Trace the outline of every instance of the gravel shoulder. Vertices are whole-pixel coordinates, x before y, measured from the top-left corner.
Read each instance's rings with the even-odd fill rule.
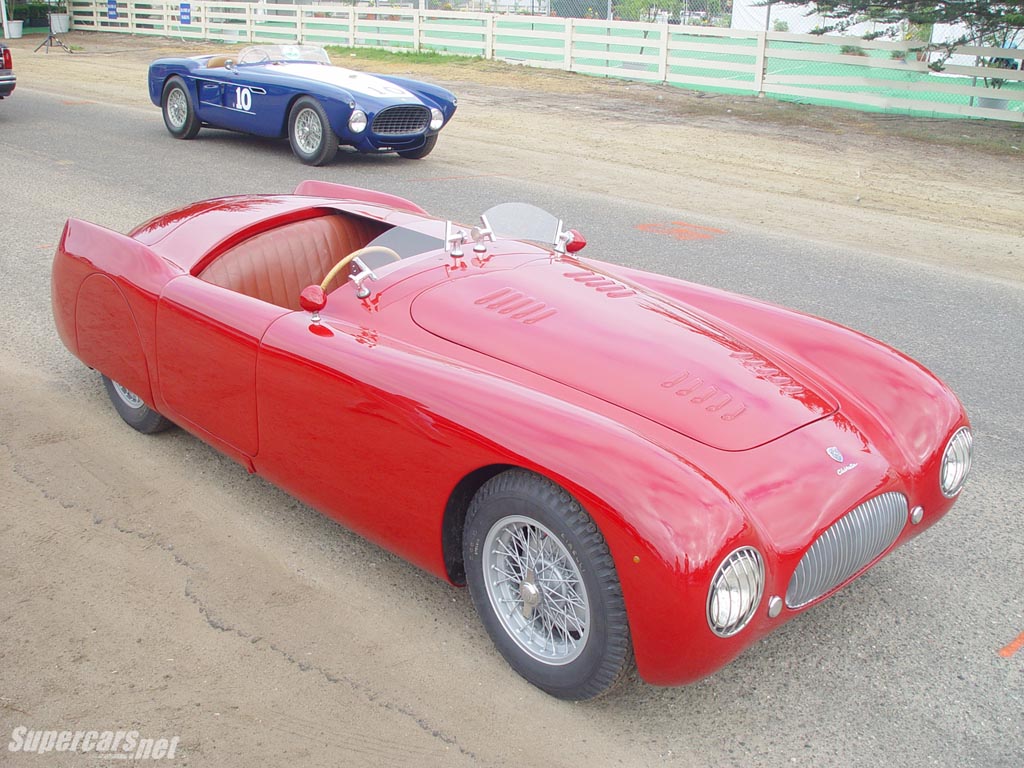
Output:
[[[460,95],[460,110],[432,158],[455,166],[486,167],[488,173],[564,186],[696,214],[710,221],[760,228],[767,233],[808,238],[1016,282],[1024,281],[1024,126],[988,121],[920,119],[804,106],[757,98],[704,94],[670,87],[596,78],[470,59],[441,64],[367,61],[357,55],[335,62],[356,69],[402,74],[442,83]],[[11,41],[19,86],[79,99],[153,110],[145,86],[147,65],[157,56],[231,51],[233,47],[106,33],[77,33],[65,36],[75,54],[32,52],[41,40],[34,36]]]

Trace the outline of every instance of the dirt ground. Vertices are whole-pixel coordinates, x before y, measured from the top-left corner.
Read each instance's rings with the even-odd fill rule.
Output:
[[[455,59],[449,64],[380,63],[355,56],[335,62],[352,68],[406,74],[444,84],[460,95],[459,113],[446,132],[457,139],[462,163],[470,150],[490,173],[559,184],[650,204],[701,212],[711,219],[754,226],[780,235],[794,234],[1014,281],[1024,281],[1024,125],[990,121],[920,119],[804,106],[765,99],[699,93],[671,87],[597,78],[477,60]],[[229,52],[233,47],[104,33],[73,33],[64,37],[75,52],[32,53],[41,40],[31,37],[10,41],[21,87],[133,106],[150,106],[144,85],[149,61],[163,55]],[[508,125],[528,141],[509,142]],[[440,155],[455,142],[441,142],[435,154]]]

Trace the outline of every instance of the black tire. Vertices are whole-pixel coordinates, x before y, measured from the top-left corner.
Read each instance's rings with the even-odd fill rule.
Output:
[[[171,427],[173,423],[148,406],[136,395],[126,388],[103,375],[103,382],[109,397],[116,411],[127,424],[139,432],[146,434],[152,434],[163,431]]]
[[[421,159],[429,155],[434,148],[437,142],[439,134],[434,134],[426,137],[424,145],[418,149],[412,150],[406,150],[398,151],[398,155],[404,158],[411,159]]]
[[[320,166],[332,161],[338,151],[338,136],[334,133],[324,107],[315,98],[303,96],[296,100],[289,113],[288,126],[288,137],[293,152],[300,161],[310,166]]]
[[[191,95],[183,80],[176,76],[170,78],[165,84],[162,94],[161,104],[163,117],[166,128],[175,138],[188,140],[194,138],[198,133],[201,127]]]
[[[499,652],[524,679],[557,698],[569,700],[591,699],[605,694],[626,677],[633,667],[633,652],[621,588],[609,550],[600,531],[581,505],[560,487],[545,478],[523,470],[510,470],[492,478],[480,488],[469,506],[464,529],[463,552],[467,581],[476,610]],[[575,619],[578,611],[569,605],[585,605],[585,630],[567,632],[553,624],[570,609]],[[532,638],[552,638],[550,655],[546,645],[528,650]],[[495,602],[514,606],[500,617]],[[508,624],[521,624],[520,640],[515,638]],[[523,562],[531,562],[536,571],[518,569]],[[515,578],[503,577],[507,569],[517,574]],[[513,596],[509,602],[502,594]]]

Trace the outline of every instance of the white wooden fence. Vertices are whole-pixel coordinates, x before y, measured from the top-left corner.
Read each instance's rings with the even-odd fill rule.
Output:
[[[692,89],[751,94],[869,110],[938,116],[965,116],[1024,122],[1024,51],[969,47],[958,49],[959,57],[996,58],[1016,63],[1017,69],[948,65],[941,74],[930,71],[927,54],[913,49],[920,42],[865,41],[859,38],[748,31],[651,23],[344,5],[291,5],[250,2],[143,2],[136,0],[70,0],[72,29],[164,36],[231,43],[310,43],[407,51],[427,51],[495,59],[586,74],[664,83]]]

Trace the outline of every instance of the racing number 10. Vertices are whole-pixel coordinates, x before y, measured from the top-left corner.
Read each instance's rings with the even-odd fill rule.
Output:
[[[252,93],[250,89],[246,87],[235,87],[235,101],[234,108],[245,111],[250,111],[252,106]]]

